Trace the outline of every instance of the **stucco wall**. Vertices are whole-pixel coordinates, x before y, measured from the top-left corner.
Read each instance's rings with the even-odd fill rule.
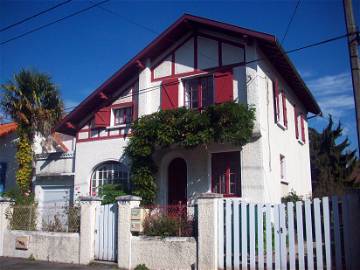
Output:
[[[89,195],[91,175],[96,166],[104,162],[109,161],[119,161],[125,163],[126,165],[128,161],[123,157],[124,148],[128,140],[129,139],[120,138],[114,139],[101,140],[77,143],[76,149],[75,172],[76,172],[74,180],[74,192],[76,197],[81,195],[85,196]]]
[[[195,238],[189,237],[170,237],[162,239],[159,237],[146,237],[143,236],[139,237],[132,237],[131,246],[131,264],[133,269],[139,264],[144,264],[151,269],[195,269],[196,257],[196,242]]]
[[[18,231],[5,231],[4,236],[3,256],[8,257],[13,257],[28,258],[32,255],[37,260],[42,260],[55,262],[74,263],[79,263],[79,234],[75,233],[60,233],[40,232]],[[20,236],[29,236],[30,238],[28,250],[19,250],[15,249],[15,239]]]
[[[15,187],[16,183],[16,171],[18,166],[15,158],[16,152],[16,142],[17,136],[15,132],[12,133],[7,135],[8,136],[0,137],[0,162],[4,162],[7,164],[6,179],[5,187],[5,191],[7,191],[12,188]]]
[[[265,170],[265,195],[266,201],[273,202],[279,202],[281,197],[285,195],[293,189],[297,194],[306,196],[311,194],[311,177],[307,120],[305,118],[305,136],[306,140],[305,144],[300,143],[296,138],[295,132],[294,107],[295,103],[299,112],[307,115],[306,111],[299,100],[283,78],[277,72],[272,66],[269,61],[262,61],[257,63],[257,76],[258,92],[260,96],[260,104],[258,108],[260,120],[260,127],[263,143],[263,166]],[[285,129],[276,124],[274,120],[274,112],[272,82],[276,79],[278,79],[280,90],[284,90],[286,94],[286,101],[288,125]],[[285,156],[286,168],[286,178],[288,185],[282,184],[280,178],[280,154]],[[260,52],[258,52],[260,58],[266,57]],[[299,125],[299,134],[301,134],[300,123]]]

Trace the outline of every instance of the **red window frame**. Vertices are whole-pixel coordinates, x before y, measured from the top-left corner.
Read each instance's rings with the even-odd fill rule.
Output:
[[[113,110],[114,120],[114,124],[115,126],[119,125],[128,124],[132,122],[133,116],[133,112],[132,107],[125,107],[121,108],[114,108]],[[122,118],[119,118],[124,120],[122,122],[118,121],[116,115],[117,111],[122,111]],[[127,111],[131,111],[130,112],[128,116]]]
[[[212,75],[210,76],[197,77],[195,78],[189,79],[184,82],[184,91],[185,93],[184,98],[184,102],[185,106],[191,109],[201,109],[215,103],[215,96],[214,79]],[[196,95],[197,106],[193,106],[193,102],[192,95],[193,92],[197,92]],[[208,98],[204,103],[203,97],[205,96],[204,87],[205,83],[206,85]],[[188,87],[194,84],[196,89],[196,91]],[[211,91],[208,89],[209,83],[211,80]],[[190,99],[186,101],[186,96]]]
[[[223,194],[224,197],[241,197],[241,184],[240,161],[240,151],[231,151],[233,152],[228,152],[212,153],[211,159],[212,177],[212,184],[211,188],[212,192],[217,193]],[[231,192],[231,186],[234,182],[235,188],[235,192]],[[235,181],[233,182],[231,180],[231,176],[235,176]]]

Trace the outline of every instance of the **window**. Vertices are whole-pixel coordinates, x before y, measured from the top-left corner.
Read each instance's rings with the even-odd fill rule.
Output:
[[[132,119],[132,108],[130,107],[125,107],[127,108],[114,109],[114,123],[115,127],[117,125],[127,124],[131,123]]]
[[[280,156],[280,178],[282,183],[287,183],[286,176],[286,167],[285,156],[281,155]]]
[[[91,178],[91,196],[94,196],[98,195],[99,189],[102,186],[108,184],[121,184],[125,190],[129,185],[129,175],[127,167],[123,164],[118,162],[106,162],[98,166],[94,171]]]
[[[195,109],[197,108],[199,109],[204,108],[214,103],[214,95],[213,76],[208,76],[204,77],[187,80],[184,82],[185,94],[185,104],[187,108]]]
[[[300,114],[296,106],[294,106],[294,113],[295,131],[296,139],[302,144],[304,144],[306,142],[305,135],[305,118],[304,114]],[[300,137],[299,131],[301,132],[301,136]],[[300,131],[299,128],[299,122],[300,124]]]
[[[211,167],[212,165],[212,192],[217,193],[223,194],[226,196],[241,196],[241,190],[240,167],[240,151],[235,151],[233,152],[228,152],[216,153],[212,154]]]
[[[279,91],[278,85],[278,81],[276,80],[273,84],[273,92],[274,102],[273,100],[274,106],[274,115],[275,123],[276,123],[281,127],[285,129],[286,127],[287,129],[287,112],[286,95],[284,89],[283,91]]]
[[[4,192],[5,190],[6,174],[7,164],[3,162],[0,162],[0,192]]]

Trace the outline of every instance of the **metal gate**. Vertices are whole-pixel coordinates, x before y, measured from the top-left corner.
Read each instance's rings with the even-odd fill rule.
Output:
[[[95,240],[95,259],[105,261],[117,261],[117,223],[118,213],[117,204],[108,204],[96,207],[96,217]]]

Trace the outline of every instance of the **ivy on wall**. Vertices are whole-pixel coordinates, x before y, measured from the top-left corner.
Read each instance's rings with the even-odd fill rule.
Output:
[[[229,102],[217,105],[212,105],[201,111],[182,108],[174,110],[164,110],[148,115],[142,117],[132,125],[132,136],[125,150],[126,155],[132,160],[131,175],[132,193],[143,198],[143,204],[152,204],[156,195],[156,188],[155,175],[157,168],[152,156],[155,151],[174,145],[188,149],[194,148],[201,145],[208,145],[211,143],[228,143],[240,146],[245,145],[251,138],[254,125],[255,115],[255,109],[244,105],[233,102]]]

